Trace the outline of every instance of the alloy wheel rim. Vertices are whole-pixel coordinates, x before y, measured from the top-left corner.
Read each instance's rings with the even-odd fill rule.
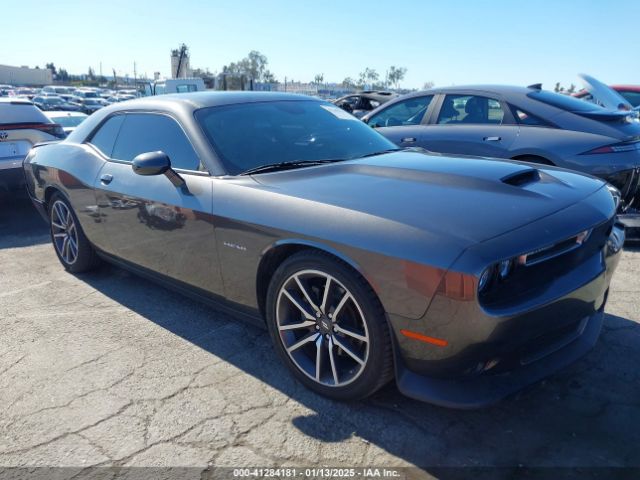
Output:
[[[51,211],[51,225],[53,241],[55,248],[65,263],[71,265],[77,260],[78,252],[78,242],[76,226],[72,215],[69,209],[65,203],[59,200],[53,203]]]
[[[304,270],[292,274],[283,284],[278,294],[276,306],[276,318],[279,337],[289,357],[300,371],[317,383],[330,387],[342,387],[353,382],[362,374],[369,358],[370,339],[364,315],[360,306],[351,292],[341,283],[329,274],[316,270]]]

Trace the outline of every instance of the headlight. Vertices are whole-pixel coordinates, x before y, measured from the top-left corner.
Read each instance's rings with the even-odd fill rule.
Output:
[[[614,186],[608,183],[607,182],[606,186],[613,198],[616,210],[617,210],[621,202],[621,192]]]
[[[486,289],[489,284],[494,270],[494,266],[492,266],[485,269],[480,276],[478,284],[478,289],[479,293],[482,293]]]
[[[499,263],[498,269],[499,273],[499,274],[502,279],[504,279],[508,276],[511,271],[512,265],[512,260],[504,260]]]
[[[513,259],[507,259],[491,265],[482,272],[478,280],[478,293],[481,294],[485,293],[496,280],[504,281],[512,273],[515,264]]]

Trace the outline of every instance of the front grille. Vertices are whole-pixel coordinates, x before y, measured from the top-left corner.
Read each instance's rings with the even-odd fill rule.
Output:
[[[544,292],[548,287],[550,280],[564,275],[586,262],[603,250],[613,228],[614,218],[610,219],[593,228],[588,236],[580,244],[576,243],[576,235],[534,252],[530,252],[525,258],[519,257],[519,261],[510,274],[505,280],[500,280],[498,286],[490,289],[482,296],[481,301],[484,307],[490,309],[501,309],[534,298]]]

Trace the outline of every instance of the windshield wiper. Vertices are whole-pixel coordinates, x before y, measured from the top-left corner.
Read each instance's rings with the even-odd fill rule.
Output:
[[[426,152],[425,148],[414,146],[410,147],[400,147],[383,150],[374,152],[351,158],[351,160],[364,158],[390,153],[398,152],[403,151],[407,151]]]
[[[345,159],[325,159],[323,160],[309,160],[289,161],[262,165],[249,169],[240,173],[239,175],[249,175],[257,173],[262,173],[279,171],[303,167],[312,166],[342,161]]]

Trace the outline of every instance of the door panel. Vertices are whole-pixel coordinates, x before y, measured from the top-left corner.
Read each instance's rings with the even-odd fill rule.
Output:
[[[380,133],[397,145],[404,147],[418,146],[425,127],[421,125],[408,125],[406,126],[382,127],[375,129]]]
[[[513,121],[506,105],[495,98],[480,95],[464,94],[446,94],[440,104],[437,113],[420,138],[420,146],[429,150],[445,153],[507,158],[510,157],[510,149],[519,133],[519,127]]]
[[[435,152],[507,158],[511,157],[509,150],[518,135],[519,127],[515,125],[459,125],[430,125],[424,128],[420,137],[419,146]]]
[[[183,174],[187,188],[176,188],[164,175],[142,176],[134,173],[129,163],[107,162],[99,174],[95,185],[97,202],[108,244],[108,252],[125,260],[172,278],[217,294],[223,294],[222,284],[217,255],[212,209],[212,180],[207,176]]]

